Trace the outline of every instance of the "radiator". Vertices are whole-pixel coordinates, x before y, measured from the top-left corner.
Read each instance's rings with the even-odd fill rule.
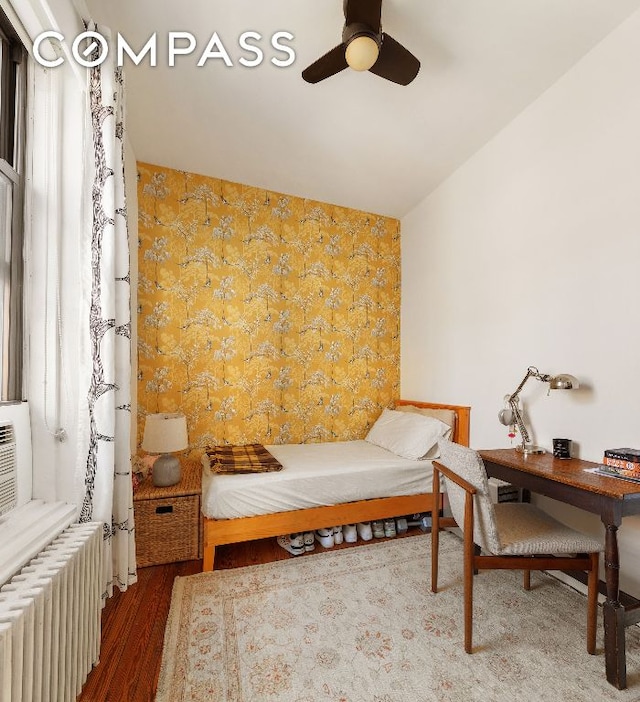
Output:
[[[102,523],[89,523],[68,527],[0,589],[0,702],[73,702],[80,692],[88,674],[99,658],[101,630],[101,608]]]

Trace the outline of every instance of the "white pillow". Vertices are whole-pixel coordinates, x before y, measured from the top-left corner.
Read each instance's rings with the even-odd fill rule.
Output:
[[[413,405],[397,405],[394,409],[395,411],[406,412],[411,412],[424,415],[425,416],[433,417],[442,421],[453,429],[456,422],[456,412],[453,410],[437,408],[424,408]]]
[[[415,460],[433,457],[428,455],[432,448],[437,451],[437,441],[450,431],[450,427],[437,419],[418,414],[385,409],[376,421],[365,438],[366,441],[386,449],[402,457]]]

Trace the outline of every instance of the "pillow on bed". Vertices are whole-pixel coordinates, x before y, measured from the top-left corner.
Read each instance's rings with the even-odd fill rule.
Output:
[[[402,457],[414,460],[429,458],[433,448],[437,453],[437,441],[451,430],[449,426],[437,419],[419,414],[385,409],[376,421],[365,438],[366,441],[386,449]]]
[[[456,417],[456,412],[450,409],[428,408],[424,408],[413,405],[398,405],[393,409],[400,412],[408,412],[420,414],[424,416],[433,417],[445,423],[452,429],[455,427]],[[444,437],[448,439],[451,437]]]

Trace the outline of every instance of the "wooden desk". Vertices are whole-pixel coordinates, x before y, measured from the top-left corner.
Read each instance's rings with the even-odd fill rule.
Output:
[[[619,579],[619,557],[617,539],[617,531],[624,516],[640,514],[640,484],[587,472],[599,464],[576,459],[556,459],[550,453],[525,456],[514,449],[479,450],[489,476],[498,478],[540,494],[572,505],[599,515],[605,527],[605,556],[604,561],[606,588],[606,601],[603,607],[605,635],[604,639],[606,674],[608,681],[619,689],[626,689],[625,627],[640,621],[640,603],[623,606],[620,600]]]

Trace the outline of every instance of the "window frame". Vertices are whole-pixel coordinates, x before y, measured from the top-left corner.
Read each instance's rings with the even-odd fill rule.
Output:
[[[6,219],[7,231],[6,240],[0,241],[2,261],[0,284],[0,313],[0,346],[1,362],[0,402],[24,400],[24,239],[26,115],[27,71],[28,53],[22,41],[4,12],[0,9],[0,177],[11,192],[10,199],[11,215]]]

